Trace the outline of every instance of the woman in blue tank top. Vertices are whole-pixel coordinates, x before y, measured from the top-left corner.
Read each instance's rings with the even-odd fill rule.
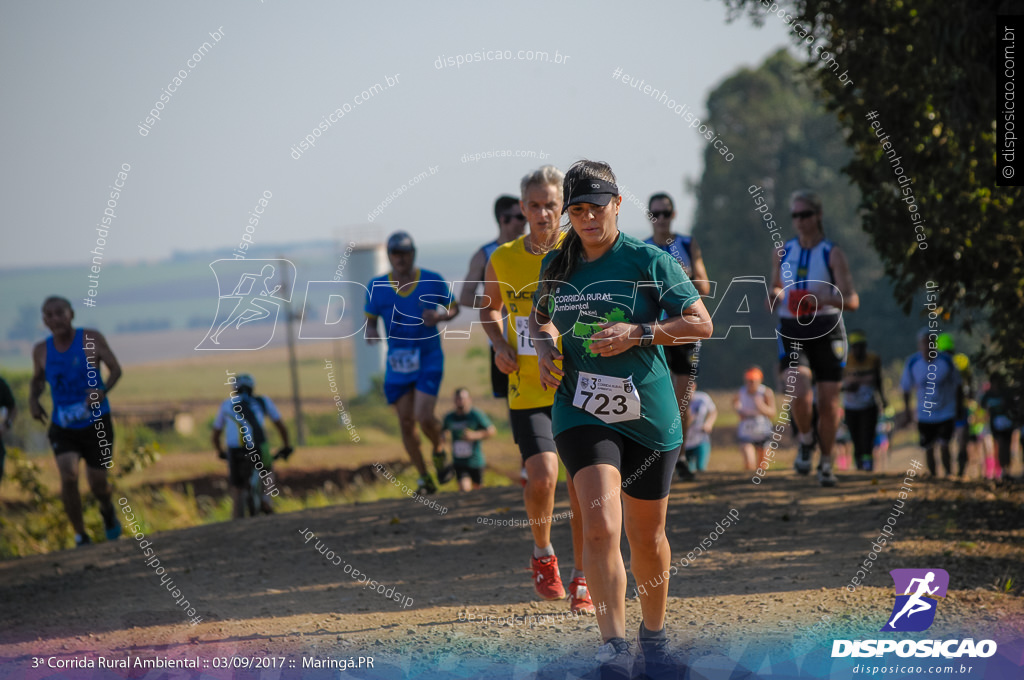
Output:
[[[113,431],[107,394],[121,376],[121,367],[102,334],[92,329],[73,329],[74,312],[65,298],[50,297],[43,304],[43,321],[53,334],[47,340],[36,344],[33,349],[33,375],[30,385],[29,409],[33,418],[47,425],[47,415],[38,401],[48,382],[50,386],[53,410],[48,433],[60,473],[64,508],[75,531],[75,545],[89,544],[91,540],[85,531],[78,485],[79,459],[85,459],[90,488],[99,501],[108,540],[115,540],[122,531],[111,502],[107,471],[112,465]],[[105,382],[101,375],[101,365],[106,365],[109,373]]]

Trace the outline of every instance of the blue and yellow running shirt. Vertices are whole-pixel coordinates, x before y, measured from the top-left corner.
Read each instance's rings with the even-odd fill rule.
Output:
[[[612,248],[594,262],[580,262],[567,283],[553,283],[550,295],[540,300],[540,292],[535,297],[535,305],[548,315],[561,335],[564,376],[556,392],[552,412],[553,433],[557,435],[579,425],[601,425],[614,430],[654,450],[668,451],[682,444],[681,430],[676,423],[679,411],[663,348],[659,345],[644,347],[635,346],[617,356],[603,357],[589,352],[590,336],[600,330],[600,322],[653,323],[664,313],[674,318],[701,298],[676,260],[669,254],[621,232]],[[546,271],[556,251],[545,256],[541,271]]]
[[[454,302],[451,288],[438,273],[418,268],[415,281],[399,289],[390,274],[379,276],[369,282],[366,303],[364,309],[371,323],[375,323],[377,318],[383,319],[388,347],[388,366],[384,381],[388,382],[416,375],[423,368],[441,364],[443,357],[441,346],[441,327],[427,325],[423,322],[423,313],[428,309],[435,310],[439,307],[449,308]]]

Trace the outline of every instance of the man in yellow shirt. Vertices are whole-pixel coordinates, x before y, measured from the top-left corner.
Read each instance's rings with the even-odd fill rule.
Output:
[[[489,260],[485,276],[485,292],[489,305],[481,310],[481,320],[495,351],[495,362],[500,370],[509,375],[508,398],[513,435],[525,463],[527,481],[524,490],[524,501],[535,543],[531,563],[535,590],[546,600],[564,599],[566,595],[559,573],[557,558],[550,541],[552,517],[559,465],[551,424],[551,411],[555,391],[545,390],[540,380],[536,349],[530,339],[528,322],[534,293],[538,286],[542,261],[545,254],[559,245],[562,236],[559,225],[563,199],[563,174],[553,166],[547,165],[524,177],[521,183],[522,207],[530,227],[529,233],[496,249]],[[570,501],[574,556],[574,566],[569,589],[570,608],[573,612],[593,614],[595,610],[588,591],[582,565],[582,518],[571,478],[567,478]],[[507,335],[502,333],[502,311],[508,312]]]

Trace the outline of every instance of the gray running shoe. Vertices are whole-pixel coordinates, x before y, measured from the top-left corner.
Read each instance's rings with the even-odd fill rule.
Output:
[[[600,680],[631,680],[633,676],[632,671],[634,658],[630,648],[629,642],[622,638],[612,638],[606,643],[600,646],[595,658],[600,664]]]

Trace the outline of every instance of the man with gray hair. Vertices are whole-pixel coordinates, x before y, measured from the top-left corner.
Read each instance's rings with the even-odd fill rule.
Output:
[[[527,475],[524,491],[524,502],[535,544],[531,560],[534,587],[540,596],[549,600],[566,598],[566,592],[560,577],[557,558],[551,542],[551,525],[559,468],[551,421],[554,391],[545,389],[541,382],[536,349],[529,333],[529,319],[533,296],[539,285],[542,261],[546,253],[557,248],[563,237],[559,224],[563,200],[563,175],[555,166],[547,165],[523,177],[521,184],[521,206],[530,227],[529,233],[496,249],[487,265],[485,287],[488,305],[480,311],[480,319],[495,351],[495,363],[500,370],[509,376],[508,397],[511,428],[522,457]],[[587,586],[582,563],[582,517],[571,477],[567,476],[574,552],[574,566],[569,590],[570,608],[575,613],[593,614],[595,610]],[[507,311],[506,332],[502,330],[503,311]]]

